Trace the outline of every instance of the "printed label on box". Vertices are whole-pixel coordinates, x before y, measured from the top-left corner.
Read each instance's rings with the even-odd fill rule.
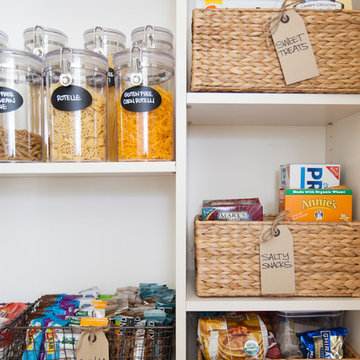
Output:
[[[287,216],[291,221],[314,222],[352,222],[352,190],[336,189],[289,189],[287,190],[280,190],[279,201],[281,210],[287,211]]]
[[[281,165],[280,176],[280,188],[283,189],[287,188],[300,189],[310,188],[311,189],[325,189],[331,187],[340,186],[340,165],[316,164],[289,164],[287,165]]]

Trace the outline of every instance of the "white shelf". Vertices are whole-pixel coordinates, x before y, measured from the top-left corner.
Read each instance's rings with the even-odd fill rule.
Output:
[[[295,310],[303,311],[305,310],[309,311],[352,310],[360,310],[360,299],[348,297],[326,297],[322,298],[318,297],[311,298],[307,297],[198,297],[195,292],[195,273],[188,273],[186,312],[211,311],[297,311]]]
[[[352,94],[307,94],[231,93],[187,93],[188,119],[189,123],[195,125],[297,125],[314,126],[325,125],[347,117],[360,112],[360,95]]]
[[[104,176],[135,175],[170,175],[176,172],[176,162],[123,162],[115,163],[107,162],[105,163],[0,163],[0,176],[35,176],[39,175],[52,176]]]

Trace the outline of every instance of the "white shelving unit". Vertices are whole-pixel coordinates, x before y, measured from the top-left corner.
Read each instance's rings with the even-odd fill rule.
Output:
[[[82,31],[96,25],[123,30],[129,36],[133,28],[149,23],[171,28],[175,36],[176,70],[176,162],[146,163],[0,164],[0,186],[1,252],[0,273],[9,275],[1,278],[0,301],[33,300],[42,294],[60,291],[75,292],[97,284],[104,292],[113,291],[116,287],[148,281],[162,282],[177,288],[176,360],[195,359],[195,330],[190,316],[202,311],[249,310],[347,310],[346,322],[351,329],[350,343],[360,352],[360,300],[356,298],[202,298],[195,295],[193,239],[193,218],[199,212],[202,199],[259,196],[267,214],[276,212],[279,164],[291,162],[327,162],[342,163],[342,181],[354,189],[354,219],[360,219],[360,141],[360,95],[265,94],[190,93],[186,80],[192,65],[189,61],[191,13],[195,0],[147,0],[127,1],[105,0],[101,5],[94,0],[63,0],[61,4],[64,13],[57,14],[58,9],[46,0],[20,1],[19,6],[6,9],[7,16],[3,18],[1,29],[9,34],[11,47],[22,48],[22,30],[37,24],[63,30],[69,35],[71,47],[82,47]]]
[[[354,219],[359,220],[360,214],[359,194],[360,162],[360,144],[358,140],[360,133],[360,96],[341,94],[266,94],[244,93],[195,93],[187,92],[188,149],[187,228],[187,276],[187,289],[186,302],[187,324],[187,359],[194,359],[196,350],[196,321],[199,311],[295,311],[346,310],[345,323],[351,330],[349,340],[356,350],[360,352],[360,299],[345,297],[320,298],[284,297],[197,297],[195,289],[193,218],[196,214],[200,213],[202,200],[207,199],[245,197],[260,197],[265,213],[277,213],[279,165],[292,162],[329,162],[342,164],[341,181],[354,189]],[[191,28],[192,10],[195,4],[195,0],[187,0],[187,25],[188,53],[187,79],[190,79],[191,63]],[[354,6],[360,6],[359,1],[355,1]]]
[[[187,297],[186,309],[188,312],[231,311],[252,311],[255,309],[258,311],[306,311],[310,309],[313,311],[326,311],[335,310],[360,311],[360,303],[359,299],[350,297],[342,298],[333,297],[319,298],[295,297],[245,297],[241,298],[237,297],[211,297],[201,298],[196,295],[194,286],[195,282],[195,274],[192,272],[188,274]]]
[[[266,94],[244,93],[187,93],[188,121],[191,125],[274,125],[323,126],[358,113],[360,108],[360,95],[326,94]]]
[[[0,175],[3,176],[84,176],[118,176],[125,175],[129,176],[136,175],[171,175],[176,173],[176,162],[131,162],[113,163],[107,162],[109,163],[33,163],[6,163],[0,164]]]

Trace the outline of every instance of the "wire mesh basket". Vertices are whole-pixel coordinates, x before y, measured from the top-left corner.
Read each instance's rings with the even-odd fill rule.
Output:
[[[23,337],[18,333],[15,334],[11,329],[27,325],[29,321],[29,316],[35,307],[35,303],[28,303],[27,309],[20,314],[9,323],[4,326],[0,328],[0,360],[10,358],[14,358],[17,350],[23,341]],[[0,307],[7,304],[0,303]]]
[[[7,347],[3,354],[1,360],[35,360],[39,359],[44,360],[55,360],[76,359],[76,346],[82,332],[94,330],[94,328],[76,326],[70,327],[64,327],[50,326],[46,327],[38,326],[14,326],[7,329],[8,338],[12,340],[11,347]],[[112,325],[106,328],[100,327],[95,329],[99,330],[103,330],[107,338],[109,345],[109,359],[114,360],[166,360],[170,359],[173,342],[174,329],[174,325],[168,326],[134,326],[120,327]]]

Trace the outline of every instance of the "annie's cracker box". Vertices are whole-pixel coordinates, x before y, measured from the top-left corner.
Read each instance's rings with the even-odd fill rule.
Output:
[[[326,164],[288,164],[286,165],[281,165],[280,170],[280,189],[290,188],[295,189],[306,189],[304,188],[320,189],[334,187],[340,185],[340,165]]]
[[[286,217],[291,219],[292,221],[305,222],[352,222],[352,190],[348,189],[287,189],[283,190],[280,190],[279,199],[279,211],[288,211]]]
[[[203,221],[213,220],[228,221],[263,221],[263,209],[258,198],[252,198],[250,199],[240,199],[218,200],[207,200],[203,201],[202,215]]]

